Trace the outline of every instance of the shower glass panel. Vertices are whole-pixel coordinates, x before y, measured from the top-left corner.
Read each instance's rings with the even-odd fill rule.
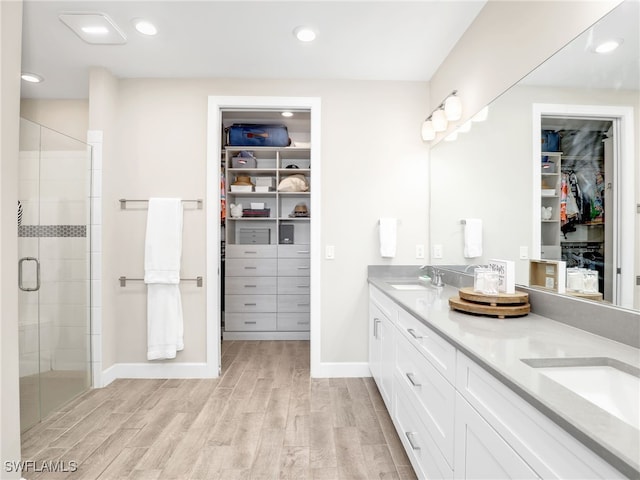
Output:
[[[18,289],[19,301],[19,354],[21,431],[26,430],[91,386],[90,351],[90,261],[89,250],[91,150],[87,144],[27,120],[21,118],[18,203],[19,267]]]

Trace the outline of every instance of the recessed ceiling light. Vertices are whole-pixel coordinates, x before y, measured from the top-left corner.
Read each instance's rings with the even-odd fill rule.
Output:
[[[135,19],[132,21],[136,30],[140,33],[144,35],[152,36],[157,34],[157,28],[150,22],[146,20],[142,19]]]
[[[44,81],[43,77],[39,75],[32,73],[25,72],[21,74],[21,79],[28,82],[33,83],[40,83]]]
[[[292,117],[293,115],[293,113],[289,111],[285,111],[280,114],[284,117]]]
[[[616,39],[612,39],[601,43],[597,45],[594,49],[595,53],[603,54],[612,52],[618,48],[622,42],[622,40]]]
[[[309,42],[313,41],[316,37],[315,31],[308,27],[300,26],[295,28],[293,32],[297,39],[302,42]]]
[[[59,14],[59,19],[68,27],[80,38],[87,43],[92,44],[122,44],[126,43],[126,36],[108,16],[100,13],[70,12]]]

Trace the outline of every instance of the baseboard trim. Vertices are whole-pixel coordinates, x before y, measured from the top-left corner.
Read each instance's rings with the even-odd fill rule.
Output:
[[[179,378],[214,378],[218,376],[218,372],[213,372],[209,364],[205,363],[118,363],[102,371],[102,386],[107,386],[116,379],[123,378],[144,378],[148,379]]]
[[[364,377],[370,377],[371,375],[368,362],[320,362],[319,366],[316,369],[312,369],[311,376],[314,378],[341,378]]]

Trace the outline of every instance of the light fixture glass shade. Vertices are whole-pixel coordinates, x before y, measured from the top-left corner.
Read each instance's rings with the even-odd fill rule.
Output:
[[[467,120],[466,122],[459,126],[459,127],[457,130],[458,133],[466,133],[470,131],[472,124],[471,120]]]
[[[487,120],[488,116],[488,105],[487,105],[477,113],[473,116],[471,120],[474,122],[481,122]]]
[[[448,121],[455,121],[459,120],[462,116],[462,106],[460,98],[456,95],[451,94],[445,101],[444,106],[445,115]]]
[[[442,132],[446,130],[448,125],[448,121],[443,109],[439,109],[432,113],[432,119],[433,125],[435,132]]]
[[[434,129],[432,121],[427,119],[423,122],[421,130],[421,133],[423,141],[431,141],[435,139],[436,135],[435,129]]]

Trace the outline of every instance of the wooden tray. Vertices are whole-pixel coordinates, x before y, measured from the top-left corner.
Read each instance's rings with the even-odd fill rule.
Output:
[[[518,304],[510,304],[494,305],[482,303],[478,303],[466,300],[459,297],[451,297],[449,300],[449,304],[452,309],[468,313],[490,316],[494,316],[502,319],[506,317],[524,316],[528,314],[530,310],[530,303]]]
[[[522,292],[516,292],[513,294],[499,293],[496,295],[488,295],[474,291],[473,287],[466,287],[459,289],[459,295],[461,299],[476,303],[487,304],[492,306],[503,305],[511,305],[528,304],[528,293]]]

